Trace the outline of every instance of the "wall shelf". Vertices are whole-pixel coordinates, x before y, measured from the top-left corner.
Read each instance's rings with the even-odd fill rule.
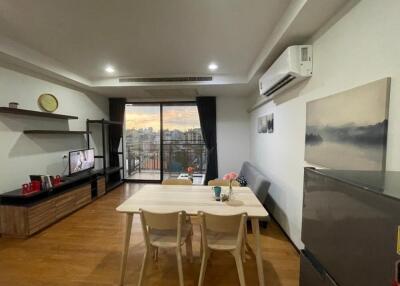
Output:
[[[43,117],[57,119],[63,119],[67,120],[74,119],[78,119],[78,117],[76,116],[67,115],[50,113],[38,111],[29,110],[16,108],[2,107],[0,107],[0,113],[5,113],[17,115],[21,115],[39,117]]]
[[[87,134],[87,131],[78,131],[60,130],[24,130],[23,133],[26,134],[56,134],[71,135],[75,134],[76,135],[83,135]]]

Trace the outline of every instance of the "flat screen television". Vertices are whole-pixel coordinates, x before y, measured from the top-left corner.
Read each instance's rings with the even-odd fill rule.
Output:
[[[94,149],[85,149],[83,150],[70,151],[69,154],[69,174],[72,175],[85,171],[89,170],[94,168]]]

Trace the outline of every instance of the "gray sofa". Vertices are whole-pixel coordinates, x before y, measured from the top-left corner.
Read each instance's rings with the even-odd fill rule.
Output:
[[[265,206],[266,201],[268,192],[269,191],[270,183],[264,175],[255,167],[248,162],[247,161],[243,163],[239,176],[243,176],[247,181],[248,187],[250,187],[252,191],[253,191],[260,202]]]

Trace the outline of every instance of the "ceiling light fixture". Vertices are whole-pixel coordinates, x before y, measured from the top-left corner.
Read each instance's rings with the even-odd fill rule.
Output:
[[[214,71],[218,69],[218,65],[215,63],[211,63],[208,65],[208,69],[212,71]]]
[[[115,70],[113,66],[109,65],[105,67],[105,71],[108,73],[110,73],[110,74],[115,72]]]

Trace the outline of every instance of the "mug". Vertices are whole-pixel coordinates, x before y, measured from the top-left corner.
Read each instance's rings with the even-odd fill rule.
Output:
[[[220,186],[215,186],[211,189],[213,189],[214,193],[216,199],[219,200],[221,195],[221,190],[222,190]]]

